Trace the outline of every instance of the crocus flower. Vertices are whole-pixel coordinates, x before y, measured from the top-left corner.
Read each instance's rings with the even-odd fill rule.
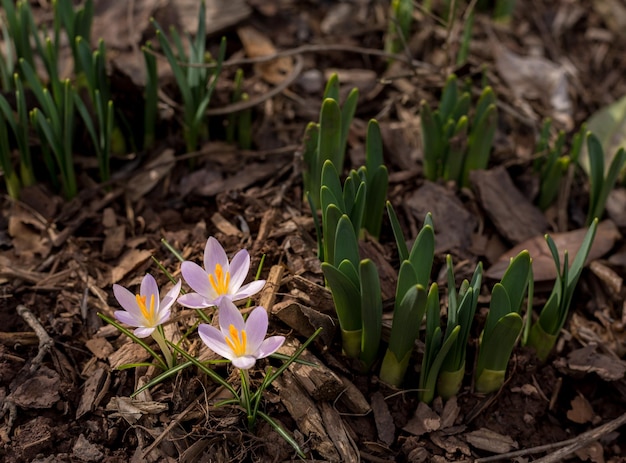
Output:
[[[268,327],[268,316],[265,308],[260,306],[255,308],[245,321],[239,310],[229,299],[223,298],[218,302],[219,329],[207,324],[199,324],[198,331],[201,339],[210,349],[219,355],[231,361],[234,366],[243,370],[251,368],[255,363],[257,359],[264,358],[275,352],[281,347],[285,340],[285,336],[273,336],[265,339]]]
[[[195,263],[188,261],[183,262],[181,266],[181,273],[186,282],[194,291],[181,296],[177,301],[184,306],[199,309],[218,305],[219,301],[225,298],[232,301],[247,299],[261,290],[265,284],[265,280],[257,280],[242,286],[250,268],[250,256],[245,249],[241,250],[235,255],[230,263],[223,248],[214,237],[210,237],[207,241],[204,254],[204,269]]]
[[[115,319],[133,327],[137,327],[134,331],[135,335],[140,338],[144,338],[152,334],[158,326],[165,322],[169,319],[171,312],[170,308],[178,296],[181,288],[181,280],[171,289],[161,301],[158,286],[154,278],[151,274],[146,274],[142,280],[139,294],[134,294],[127,289],[117,284],[113,284],[113,290],[115,297],[124,310],[114,312]]]

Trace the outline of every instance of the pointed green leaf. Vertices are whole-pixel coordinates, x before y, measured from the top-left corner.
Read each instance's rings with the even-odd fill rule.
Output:
[[[379,275],[375,264],[370,259],[365,259],[360,262],[359,268],[361,299],[361,305],[363,329],[362,334],[361,360],[367,368],[371,367],[377,357],[380,343],[382,328],[382,302]]]

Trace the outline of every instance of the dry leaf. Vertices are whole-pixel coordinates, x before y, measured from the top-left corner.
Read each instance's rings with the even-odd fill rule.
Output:
[[[483,450],[498,454],[510,452],[513,449],[518,449],[518,443],[509,436],[500,434],[486,428],[481,428],[465,435],[466,440],[474,447]]]
[[[419,436],[440,429],[441,425],[441,419],[438,414],[431,409],[427,404],[420,402],[414,415],[402,429],[414,435]]]
[[[249,26],[237,28],[237,32],[247,55],[251,58],[255,58],[269,56],[276,54],[276,49],[270,39],[259,31]],[[254,67],[256,72],[267,82],[275,85],[280,83],[293,71],[293,60],[289,57],[281,57],[266,62],[256,63]]]
[[[567,411],[567,417],[569,420],[579,424],[583,424],[591,421],[594,417],[594,413],[591,405],[585,397],[579,394],[571,401],[571,409]]]
[[[521,99],[543,99],[545,104],[549,105],[552,109],[552,117],[565,126],[567,130],[573,129],[572,104],[568,92],[568,85],[565,68],[544,58],[531,56],[526,57],[518,55],[506,49],[494,41],[495,64],[499,73],[517,97]]]
[[[122,256],[115,267],[111,271],[110,285],[116,283],[129,273],[140,265],[152,255],[152,251],[144,250],[131,249]]]

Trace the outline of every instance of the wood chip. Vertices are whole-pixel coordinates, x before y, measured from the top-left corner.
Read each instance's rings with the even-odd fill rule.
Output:
[[[340,376],[342,382],[345,387],[345,391],[341,394],[340,401],[352,413],[359,415],[365,415],[371,412],[371,408],[369,403],[365,397],[357,387],[347,378],[343,376]]]
[[[298,382],[307,392],[314,399],[320,401],[334,401],[345,388],[344,384],[337,374],[336,374],[320,360],[307,350],[302,352],[299,358],[304,361],[312,363],[316,366],[311,366],[296,362],[292,363],[288,368],[293,374]],[[290,356],[301,346],[299,342],[296,338],[289,338],[278,351],[279,353]]]
[[[346,432],[346,428],[338,411],[330,404],[326,402],[322,402],[320,405],[320,409],[324,424],[328,434],[333,442],[337,451],[340,455],[340,461],[347,462],[358,461],[359,459],[358,449],[355,449],[354,444]]]
[[[310,397],[298,384],[293,375],[289,371],[285,371],[273,384],[280,390],[280,399],[287,409],[290,414],[297,424],[299,430],[305,435],[308,440],[308,444],[324,458],[329,461],[340,461],[339,455],[326,431],[319,409]]]

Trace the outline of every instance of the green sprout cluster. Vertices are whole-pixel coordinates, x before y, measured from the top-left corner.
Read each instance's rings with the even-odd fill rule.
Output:
[[[472,116],[470,112],[471,94],[469,90],[460,91],[456,76],[452,74],[448,78],[444,87],[438,109],[433,110],[426,101],[422,101],[420,113],[424,176],[429,180],[434,181],[441,179],[455,181],[459,187],[468,186],[469,172],[476,169],[486,169],[487,167],[497,125],[497,115],[495,95],[491,87],[487,86],[482,92]]]
[[[6,20],[1,23],[0,32],[6,43],[5,54],[0,53],[0,83],[4,91],[15,93],[15,108],[0,94],[0,167],[3,171],[7,190],[11,197],[18,198],[22,187],[37,183],[29,137],[31,129],[38,136],[43,164],[48,172],[50,183],[68,199],[73,198],[78,192],[74,162],[75,136],[77,117],[81,119],[90,138],[98,163],[100,181],[110,181],[110,156],[113,151],[124,150],[125,140],[120,128],[128,125],[122,115],[116,113],[106,70],[106,48],[101,39],[96,49],[91,50],[90,39],[94,8],[93,0],[87,0],[80,8],[75,8],[71,0],[54,0],[53,5],[53,25],[50,32],[37,30],[29,1],[0,0]],[[182,98],[184,139],[188,151],[195,151],[199,143],[209,138],[205,112],[213,93],[225,54],[225,43],[223,39],[214,66],[206,66],[214,61],[206,54],[205,3],[201,1],[197,33],[194,39],[188,37],[190,52],[187,56],[180,36],[173,28],[170,32],[174,45],[168,40],[158,24],[154,22],[159,43],[173,71]],[[139,146],[148,149],[154,144],[157,119],[158,82],[156,57],[149,42],[142,47],[147,75],[144,97],[144,134]],[[63,33],[66,37],[72,52],[74,71],[73,79],[60,79],[58,69],[59,51]],[[241,147],[250,146],[248,129],[239,130]],[[17,145],[19,168],[14,168],[10,135]],[[36,60],[43,62],[46,75],[45,83],[37,74]],[[27,108],[25,92],[33,92],[37,107]],[[238,121],[244,126],[246,114],[241,114]]]
[[[326,284],[331,292],[340,326],[343,351],[349,357],[358,360],[363,370],[368,371],[380,364],[380,380],[396,387],[403,386],[425,318],[424,348],[418,386],[420,400],[430,403],[437,394],[446,399],[459,393],[466,375],[467,349],[483,283],[483,266],[479,261],[470,280],[463,280],[457,288],[452,256],[446,258],[447,291],[446,326],[442,327],[439,285],[430,281],[435,251],[434,223],[431,214],[427,214],[423,225],[410,250],[393,207],[385,200],[388,178],[383,161],[382,142],[377,122],[369,121],[366,144],[366,166],[350,171],[342,184],[339,172],[332,159],[343,164],[346,126],[352,116],[343,118],[338,102],[327,98],[322,106],[319,124],[309,124],[304,141],[308,169],[303,178],[318,234],[318,251]],[[551,238],[546,237],[559,273],[552,294],[534,326],[531,319],[534,288],[531,255],[525,250],[512,258],[501,280],[492,287],[488,316],[479,339],[474,375],[474,389],[485,394],[497,390],[503,385],[509,360],[517,343],[534,347],[540,359],[545,360],[567,316],[572,295],[593,241],[598,220],[592,224],[570,270],[566,254],[562,271],[558,253]],[[458,134],[467,135],[469,102],[469,93],[458,94],[454,75],[445,86],[440,109],[434,112],[426,105],[422,115],[423,129],[437,129],[437,137],[423,133],[425,150],[431,153],[433,147],[445,154],[429,165],[426,157],[424,170],[434,175],[452,174],[461,185],[472,168],[485,168],[496,125],[496,115],[492,92],[487,87],[479,101],[474,124],[475,130],[470,132],[467,152],[458,149]],[[366,238],[368,231],[375,240],[379,237],[384,203],[395,239],[399,260],[392,326],[386,349],[382,340],[382,299],[378,270],[372,260],[361,256],[359,241]],[[549,148],[542,162],[550,164],[561,147]],[[315,213],[315,196],[321,208],[321,226]],[[594,137],[589,136],[590,150],[597,149],[593,144]],[[375,223],[376,227],[366,228],[365,223]],[[311,177],[317,171],[320,179]],[[613,180],[610,174],[605,184]],[[482,159],[479,163],[470,156]]]

